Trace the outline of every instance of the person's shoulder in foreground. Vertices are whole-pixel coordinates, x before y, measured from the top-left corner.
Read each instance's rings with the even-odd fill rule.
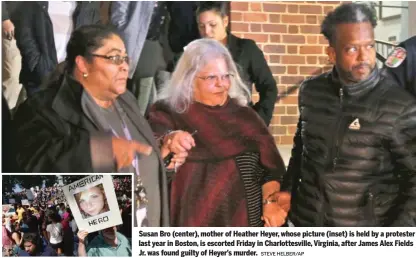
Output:
[[[394,80],[398,83],[400,87],[404,88],[409,91],[416,96],[416,75],[415,71],[416,67],[416,36],[413,36],[398,45],[389,55],[384,63],[384,73],[393,80]]]
[[[117,242],[118,240],[117,246],[113,247],[106,243],[102,234],[97,235],[87,246],[87,252],[88,256],[100,256],[104,257],[113,256],[129,257],[132,256],[131,244],[128,240],[122,233],[116,232]]]

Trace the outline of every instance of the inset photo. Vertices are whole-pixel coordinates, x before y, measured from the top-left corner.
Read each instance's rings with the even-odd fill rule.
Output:
[[[93,186],[81,192],[76,193],[74,196],[79,209],[80,209],[83,219],[89,218],[89,217],[98,215],[109,211],[109,208],[103,184],[98,184],[100,185]]]
[[[3,189],[2,197],[3,239],[3,245],[2,256],[117,256],[128,257],[132,256],[132,175],[116,175],[104,174],[82,175],[44,175],[2,175]]]

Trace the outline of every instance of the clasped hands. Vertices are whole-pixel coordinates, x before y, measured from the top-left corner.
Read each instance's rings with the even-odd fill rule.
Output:
[[[263,215],[261,218],[265,223],[264,227],[279,227],[285,224],[290,207],[291,195],[287,192],[276,192],[272,198],[273,202],[268,203],[263,205]]]
[[[175,153],[170,163],[166,169],[173,169],[183,164],[188,156],[188,152],[195,146],[195,141],[191,134],[185,131],[177,130],[179,131],[174,131],[166,135],[162,140],[161,153],[163,159],[171,152]],[[113,137],[112,142],[114,156],[117,166],[117,172],[122,168],[130,166],[135,157],[137,153],[148,156],[153,152],[152,147],[146,144],[135,141],[129,141],[125,139],[121,138]]]

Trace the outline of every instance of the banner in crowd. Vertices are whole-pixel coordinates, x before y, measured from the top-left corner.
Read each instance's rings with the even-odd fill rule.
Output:
[[[10,210],[11,206],[12,205],[6,204],[4,205],[2,205],[2,210],[3,214],[8,212]]]
[[[84,230],[90,233],[117,225],[123,224],[111,176],[109,175],[92,175],[72,183],[63,187],[63,192],[70,207],[77,225],[80,230]]]
[[[35,198],[35,196],[32,190],[34,188],[26,190],[26,195],[28,200],[34,200]]]
[[[141,256],[176,257],[258,257],[295,256],[317,258],[334,257],[338,258],[365,257],[389,258],[394,257],[414,257],[416,237],[416,228],[353,228],[340,227],[336,228],[303,228],[291,227],[269,228],[153,228],[134,228],[133,235],[137,236],[135,253],[133,257]]]
[[[12,198],[10,199],[9,200],[9,204],[15,204],[16,202],[16,200]]]
[[[21,204],[24,205],[25,205],[29,206],[30,204],[29,200],[25,199],[23,199],[22,201],[21,199]]]

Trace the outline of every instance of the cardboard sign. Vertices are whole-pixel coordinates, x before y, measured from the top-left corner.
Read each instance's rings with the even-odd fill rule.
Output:
[[[10,205],[2,205],[2,211],[3,213],[7,213],[12,206]]]
[[[80,230],[84,230],[90,233],[114,226],[123,224],[111,176],[109,175],[92,175],[72,183],[63,187],[63,192],[70,207],[77,225]]]
[[[16,202],[16,200],[14,199],[9,199],[9,204],[15,204]]]
[[[21,204],[24,205],[25,205],[29,206],[30,204],[29,200],[25,199],[23,200],[21,200]]]

